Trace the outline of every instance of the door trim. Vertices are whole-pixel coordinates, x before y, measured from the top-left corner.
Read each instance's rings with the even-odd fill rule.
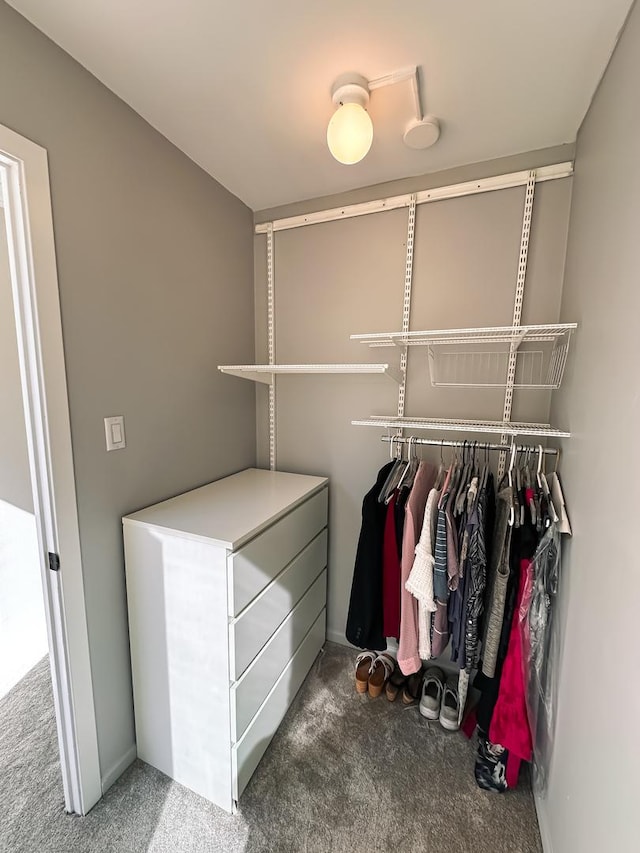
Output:
[[[2,182],[13,297],[30,466],[50,653],[50,662],[66,811],[85,815],[102,795],[84,590],[58,284],[48,166],[46,150],[0,124],[0,178]],[[60,555],[61,571],[49,570],[48,552]]]

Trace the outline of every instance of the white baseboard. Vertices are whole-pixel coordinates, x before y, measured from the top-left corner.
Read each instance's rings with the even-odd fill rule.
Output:
[[[135,743],[124,754],[112,767],[109,771],[102,776],[101,783],[103,795],[113,785],[122,774],[133,762],[137,756],[137,751]]]
[[[534,793],[534,800],[543,849],[544,853],[553,853],[553,850],[550,837],[550,833],[546,814],[544,801],[539,795]]]
[[[344,632],[335,630],[328,628],[326,632],[326,639],[337,644],[361,651],[362,649],[351,644],[346,638]],[[398,642],[392,638],[387,638],[387,651],[393,653],[397,653],[398,649]]]
[[[326,635],[327,640],[345,646],[352,648],[356,648],[346,639],[344,632],[327,628]]]

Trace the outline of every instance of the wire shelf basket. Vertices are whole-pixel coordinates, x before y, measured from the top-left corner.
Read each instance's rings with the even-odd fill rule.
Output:
[[[479,387],[496,388],[505,387],[509,357],[509,351],[441,351],[445,348],[428,347],[430,377],[432,386],[453,387]],[[567,345],[554,347],[550,350],[521,350],[517,352],[514,385],[515,389],[556,389],[560,387],[567,356]]]
[[[474,387],[497,388],[506,387],[510,352],[510,346],[488,348],[483,344],[472,349],[452,344],[432,345],[427,346],[431,386],[454,387]],[[513,387],[517,389],[539,389],[552,390],[560,387],[567,359],[570,339],[570,332],[556,337],[552,341],[540,342],[535,348],[527,348],[526,343],[517,350],[514,381]]]
[[[577,323],[559,323],[536,325],[486,327],[421,331],[375,333],[351,335],[351,339],[371,347],[426,347],[428,354],[431,384],[437,386],[481,387],[494,388],[506,387],[511,351],[517,353],[513,388],[544,389],[552,390],[560,387],[566,363],[572,332],[576,329]]]

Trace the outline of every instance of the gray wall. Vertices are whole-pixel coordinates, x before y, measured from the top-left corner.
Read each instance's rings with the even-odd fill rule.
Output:
[[[2,417],[0,421],[0,500],[33,513],[33,503],[21,385],[7,246],[4,211],[0,203],[0,399],[2,403]]]
[[[397,351],[367,348],[348,339],[351,333],[399,330],[402,318],[407,210],[397,210],[281,232],[275,234],[276,328],[276,360],[281,363],[399,361]],[[350,421],[374,413],[395,414],[399,386],[384,376],[281,376],[277,381],[278,469],[326,475],[330,478],[330,538],[328,636],[343,642],[363,496],[388,456],[389,446],[381,442],[381,430],[350,426]],[[524,199],[523,187],[418,206],[417,211],[411,327],[415,329],[511,324]],[[571,186],[571,178],[537,185],[523,323],[555,322],[559,315]],[[418,347],[410,352],[406,415],[502,419],[504,390],[476,391],[430,387],[426,351]],[[265,359],[266,302],[265,237],[257,235],[255,247],[257,357]],[[513,419],[546,420],[549,410],[548,392],[516,392]],[[565,150],[515,159],[478,166],[478,173],[494,174],[565,159],[573,153]],[[268,465],[266,391],[258,389],[258,447],[261,464]],[[451,183],[472,178],[472,168],[441,178],[430,176],[434,183]],[[310,203],[309,209],[332,206],[329,200]],[[342,203],[363,199],[361,193],[342,199]],[[418,178],[411,188],[402,183],[403,192],[422,186]],[[394,194],[400,188],[388,185],[385,189]]]
[[[134,742],[120,516],[255,463],[254,391],[249,383],[230,381],[216,371],[217,364],[253,360],[252,212],[183,155],[79,65],[5,4],[0,2],[0,122],[48,149],[81,539],[102,775],[111,774]],[[124,451],[105,453],[103,417],[124,414],[128,447]]]
[[[638,808],[638,769],[640,757],[637,603],[640,598],[640,575],[635,537],[635,509],[640,460],[638,450],[640,337],[636,326],[640,310],[640,258],[638,234],[640,219],[640,116],[637,87],[640,76],[640,8],[636,5],[578,137],[562,316],[580,323],[563,387],[554,399],[553,416],[571,428],[572,439],[564,443],[561,471],[575,535],[563,552],[560,611],[562,627],[557,721],[548,795],[539,805],[543,830],[554,853],[596,853],[607,849],[628,853],[639,849],[640,823]]]

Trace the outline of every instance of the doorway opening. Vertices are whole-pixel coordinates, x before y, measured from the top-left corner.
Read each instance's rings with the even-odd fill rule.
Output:
[[[0,455],[0,475],[9,499],[4,499],[0,488],[0,523],[6,522],[0,541],[6,541],[5,559],[9,563],[15,596],[21,588],[22,614],[1,623],[7,632],[3,658],[9,658],[3,678],[9,689],[8,698],[26,682],[33,692],[32,701],[47,696],[47,654],[65,810],[71,813],[84,814],[102,797],[82,571],[68,405],[47,157],[46,150],[7,128],[0,126],[0,192],[2,200],[1,237],[6,267],[0,273],[0,283],[10,291],[2,293],[2,322],[13,323],[12,333],[2,346],[16,345],[10,362],[19,373],[11,372],[12,393],[13,445],[7,441],[8,462]],[[31,676],[42,674],[40,694]]]

